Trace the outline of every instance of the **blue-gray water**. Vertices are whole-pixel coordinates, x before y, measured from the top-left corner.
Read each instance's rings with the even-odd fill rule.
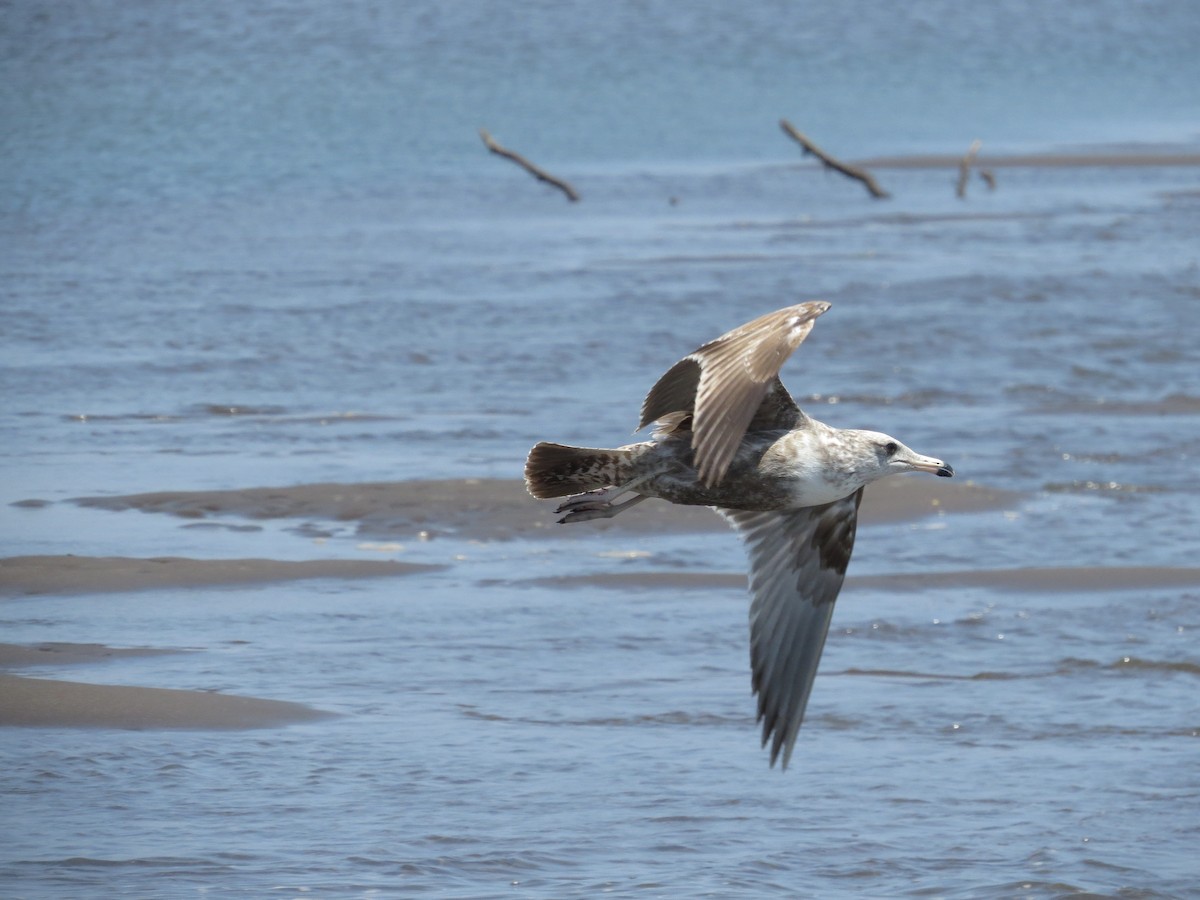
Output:
[[[446,570],[394,579],[4,600],[0,639],[189,648],[197,653],[28,671],[46,677],[212,690],[302,701],[346,716],[287,729],[226,733],[16,728],[0,732],[0,893],[6,896],[853,896],[1196,896],[1200,831],[1200,591],[1194,586],[1095,591],[937,588],[900,593],[851,582],[840,603],[791,769],[769,771],[751,716],[744,598],[738,590],[552,587],[535,577],[618,571],[738,572],[743,558],[733,535],[576,533],[559,540],[364,542],[351,523],[325,523],[321,541],[270,522],[257,531],[198,529],[164,517],[76,508],[70,498],[146,491],[462,477],[515,478],[533,441],[624,442],[649,384],[685,351],[758,313],[811,297],[835,304],[783,375],[809,411],[834,425],[878,428],[952,462],[961,478],[1021,494],[1015,507],[862,529],[851,575],[1055,567],[1195,566],[1200,532],[1200,170],[1193,166],[997,167],[998,189],[954,198],[954,169],[879,168],[890,202],[808,166],[776,126],[784,115],[835,155],[958,154],[977,136],[989,153],[1196,151],[1200,128],[1200,10],[1192,3],[844,3],[826,10],[795,3],[24,3],[0,6],[2,360],[0,517],[7,555],[385,558],[449,564]],[[579,188],[576,206],[482,148],[479,126]]]

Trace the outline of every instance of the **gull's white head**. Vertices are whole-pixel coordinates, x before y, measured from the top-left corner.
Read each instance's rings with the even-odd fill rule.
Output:
[[[943,477],[953,477],[953,468],[943,460],[919,454],[889,435],[879,432],[849,429],[834,429],[810,419],[811,427],[792,432],[796,445],[790,461],[795,464],[800,483],[796,501],[799,506],[816,506],[849,496],[863,486],[890,475],[913,471],[930,473]]]
[[[954,473],[950,465],[939,459],[919,454],[896,439],[886,434],[869,431],[855,431],[856,456],[854,470],[863,485],[889,475],[912,471],[924,472],[943,477],[952,477]]]

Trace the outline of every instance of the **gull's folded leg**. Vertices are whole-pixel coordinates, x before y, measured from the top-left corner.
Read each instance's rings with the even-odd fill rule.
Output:
[[[648,498],[644,495],[636,495],[622,503],[614,504],[605,496],[609,491],[600,491],[575,496],[557,508],[556,513],[568,513],[564,517],[558,520],[559,524],[569,524],[603,518],[611,518]]]

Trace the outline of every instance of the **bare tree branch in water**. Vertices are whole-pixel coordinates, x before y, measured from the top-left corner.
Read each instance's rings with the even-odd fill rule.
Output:
[[[568,183],[546,172],[519,154],[498,144],[486,129],[481,128],[479,132],[480,136],[488,150],[492,153],[510,160],[524,169],[537,179],[562,191],[569,201],[577,202],[580,198],[575,189]]]
[[[959,164],[959,175],[956,190],[956,196],[961,199],[965,198],[970,174],[970,170],[983,143],[980,139],[975,139],[962,159]],[[996,187],[996,179],[994,173],[989,169],[978,169],[979,178],[984,181],[990,191],[994,191]]]
[[[971,166],[982,145],[981,139],[975,139],[959,163],[959,174],[956,189],[956,196],[961,199],[965,198],[969,179]]]
[[[864,170],[840,161],[827,154],[801,133],[787,119],[780,119],[780,126],[787,135],[800,144],[805,154],[814,156],[826,167],[834,170],[850,178],[860,181],[875,199],[887,199],[890,195],[878,185],[873,176]]]

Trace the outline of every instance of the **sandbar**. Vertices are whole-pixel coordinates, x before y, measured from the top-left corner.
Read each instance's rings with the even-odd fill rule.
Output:
[[[45,641],[37,644],[22,644],[0,643],[0,669],[10,669],[15,667],[49,665],[56,666],[93,663],[124,658],[149,657],[189,652],[175,649],[143,647],[115,648],[104,644]]]
[[[87,727],[125,729],[241,729],[267,728],[328,718],[333,714],[298,703],[200,691],[84,683],[0,674],[0,726],[51,727]]]
[[[1127,148],[1098,148],[1087,151],[1070,151],[1028,154],[998,154],[980,153],[973,162],[974,168],[1020,168],[1149,167],[1200,167],[1200,153],[1183,151],[1172,148],[1131,147]],[[946,168],[957,169],[964,154],[932,154],[930,155],[884,156],[855,161],[857,165],[877,169],[884,168],[903,169]]]
[[[439,566],[384,560],[333,559],[292,561],[264,559],[197,559],[174,557],[137,558],[129,557],[92,557],[68,555],[13,556],[0,559],[0,596],[119,592],[140,590],[220,586],[274,582],[300,579],[389,577],[443,568]]]
[[[0,726],[51,727],[89,727],[127,729],[238,729],[267,728],[317,720],[335,715],[299,703],[201,691],[87,683],[56,679],[31,678],[0,672]],[[9,670],[23,667],[76,665],[189,652],[185,650],[147,647],[116,647],[92,643],[43,642],[36,644],[0,643],[0,669]]]
[[[453,479],[441,480],[347,484],[332,483],[206,491],[169,491],[105,497],[78,497],[74,502],[86,507],[117,511],[134,510],[196,520],[231,517],[255,520],[288,519],[308,523],[352,523],[357,535],[431,539],[443,535],[485,540],[538,536],[568,536],[574,529],[556,527],[555,501],[536,501],[528,496],[521,481],[513,479]],[[1023,496],[1017,493],[943,479],[893,478],[868,486],[859,519],[865,524],[912,520],[928,515],[984,511],[1014,507]],[[612,519],[589,523],[589,528],[633,533],[725,531],[725,523],[705,507],[679,507],[659,501],[642,504]]]
[[[1000,569],[850,576],[846,580],[846,592],[861,589],[912,592],[951,588],[983,588],[1015,592],[1065,593],[1200,587],[1200,567],[1099,567],[1057,567]],[[661,589],[678,590],[716,588],[746,588],[747,576],[743,573],[710,573],[667,571],[611,572],[530,579],[529,584],[562,588],[585,586],[619,589]]]

